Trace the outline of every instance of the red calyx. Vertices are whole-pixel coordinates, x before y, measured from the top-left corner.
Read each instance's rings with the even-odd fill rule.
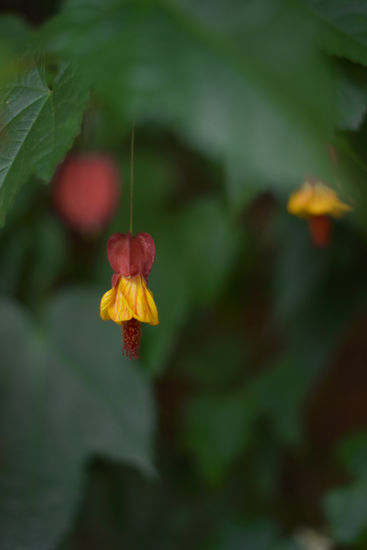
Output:
[[[332,222],[329,216],[323,215],[318,216],[313,216],[308,219],[309,229],[312,241],[314,245],[322,248],[326,247],[330,244],[331,240],[331,236]]]
[[[150,234],[143,232],[133,236],[129,233],[126,234],[118,233],[113,234],[109,239],[107,245],[107,255],[111,266],[115,274],[112,281],[113,285],[117,283],[119,276],[129,277],[141,273],[147,281],[147,279],[153,264],[155,256],[155,247],[153,239]]]

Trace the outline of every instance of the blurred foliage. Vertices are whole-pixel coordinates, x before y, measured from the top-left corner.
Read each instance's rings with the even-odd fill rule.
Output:
[[[0,548],[47,550],[112,549],[187,550],[314,550],[317,540],[320,550],[367,547],[367,375],[365,371],[367,316],[367,191],[367,13],[365,0],[249,0],[69,0],[32,5],[20,2],[0,16],[0,247]],[[130,362],[121,357],[120,327],[99,320],[98,299],[110,286],[111,270],[106,257],[106,240],[112,232],[127,232],[129,223],[128,193],[130,132],[136,122],[134,232],[147,231],[155,238],[157,256],[149,281],[159,308],[160,326],[143,328],[141,361]],[[69,151],[110,154],[121,169],[122,195],[116,214],[101,232],[93,235],[76,234],[55,212],[51,190],[54,173]],[[313,247],[305,220],[293,218],[285,211],[286,197],[307,177],[321,178],[353,206],[353,213],[333,223],[331,246],[324,250]]]
[[[317,22],[320,26],[320,41],[329,53],[361,64],[366,66],[367,60],[367,43],[366,20],[366,6],[363,0],[352,2],[345,0],[305,0],[305,4],[308,5]]]
[[[57,297],[42,316],[42,326],[35,325],[15,303],[4,299],[1,305],[1,433],[2,463],[0,481],[0,507],[2,511],[1,547],[5,548],[14,546],[38,549],[52,547],[70,523],[70,517],[77,502],[82,480],[80,470],[89,454],[105,454],[116,460],[125,460],[149,471],[153,413],[148,389],[141,374],[127,362],[121,362],[116,335],[104,324],[101,331],[94,310],[98,305],[99,294],[76,289]],[[109,366],[106,371],[100,369],[103,362]]]
[[[0,176],[1,193],[0,212],[4,216],[18,187],[32,174],[36,175],[46,181],[50,179],[57,165],[70,147],[80,125],[80,120],[89,94],[78,86],[76,73],[68,66],[62,66],[49,88],[46,79],[45,66],[37,65],[25,70],[12,85],[4,86],[0,92],[2,96],[1,125],[1,153]]]

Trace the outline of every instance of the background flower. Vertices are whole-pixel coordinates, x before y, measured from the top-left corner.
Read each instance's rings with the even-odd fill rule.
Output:
[[[120,192],[118,169],[112,157],[100,154],[81,154],[68,157],[57,171],[53,183],[53,196],[55,207],[65,221],[72,228],[82,233],[93,234],[100,232],[112,217],[117,209]]]

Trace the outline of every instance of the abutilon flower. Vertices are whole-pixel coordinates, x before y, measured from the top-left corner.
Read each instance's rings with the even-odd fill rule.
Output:
[[[65,222],[76,231],[86,234],[96,234],[106,225],[113,215],[117,207],[120,191],[118,170],[113,158],[105,154],[90,153],[88,154],[75,154],[67,158],[57,170],[53,183],[53,199],[55,207]]]
[[[127,357],[135,359],[139,358],[139,351],[141,336],[141,328],[140,323],[144,322],[153,325],[159,324],[158,314],[152,293],[148,287],[148,276],[151,270],[155,256],[155,246],[152,236],[147,233],[139,233],[132,237],[130,232],[126,234],[116,233],[110,237],[107,244],[107,256],[114,273],[112,277],[112,288],[103,295],[100,305],[100,315],[103,320],[111,320],[118,324],[122,325],[123,352]]]
[[[313,182],[305,181],[301,188],[290,195],[287,205],[288,212],[294,215],[308,220],[309,229],[313,243],[320,248],[329,245],[331,238],[332,217],[338,218],[348,211],[353,210],[350,206],[339,199],[337,193],[332,189],[320,181]]]

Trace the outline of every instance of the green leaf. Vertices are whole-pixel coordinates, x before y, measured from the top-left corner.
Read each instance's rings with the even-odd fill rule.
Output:
[[[241,209],[249,205],[256,197],[260,193],[268,190],[269,186],[269,180],[266,178],[259,178],[256,173],[243,166],[234,159],[228,158],[225,164],[225,185],[228,201],[233,213],[237,215],[239,214]]]
[[[245,169],[271,183],[276,181],[279,187],[290,189],[310,171],[321,176],[328,173],[324,144],[330,138],[336,116],[331,98],[334,90],[332,72],[320,56],[313,31],[302,9],[283,0],[250,2],[243,3],[237,12],[238,2],[232,10],[221,0],[196,8],[193,2],[165,1],[152,2],[74,0],[67,2],[62,13],[49,22],[41,31],[42,44],[51,52],[76,60],[84,77],[125,124],[134,120],[162,125],[213,158],[233,163],[238,172]],[[236,17],[223,17],[223,13],[236,13]],[[291,42],[292,48],[283,47]]]
[[[25,548],[29,550],[50,550],[70,528],[79,501],[83,483],[83,466],[92,455],[101,455],[136,466],[147,472],[151,472],[150,457],[153,415],[151,395],[137,364],[132,364],[121,356],[120,332],[116,326],[101,321],[98,316],[99,293],[75,289],[59,296],[52,302],[44,319],[43,328],[35,324],[19,306],[3,298],[0,303],[0,438],[1,452],[0,475],[0,548]]]
[[[367,524],[367,480],[364,479],[348,487],[334,490],[328,493],[324,499],[324,506],[326,515],[330,523],[332,534],[335,540],[342,544],[349,544],[353,542],[366,530]]]
[[[181,209],[175,216],[158,217],[156,229],[151,231],[154,235],[157,250],[156,259],[149,281],[155,295],[159,309],[160,325],[151,330],[147,327],[144,349],[147,349],[147,361],[150,369],[155,372],[161,370],[174,343],[177,330],[183,326],[193,308],[197,309],[213,303],[225,284],[239,248],[239,233],[230,221],[228,215],[218,200],[211,197],[193,202]]]
[[[202,329],[196,340],[194,335],[191,347],[179,355],[178,360],[178,367],[183,376],[208,388],[218,388],[229,387],[231,383],[242,371],[246,356],[246,344],[231,333],[230,329],[226,330],[223,326],[213,328],[211,325],[206,334]]]
[[[367,478],[367,434],[359,434],[348,437],[342,441],[337,450],[337,455],[339,459],[353,476],[363,477]]]
[[[289,356],[277,361],[274,365],[268,367],[258,376],[254,380],[249,387],[248,392],[256,402],[258,407],[267,418],[278,438],[286,444],[294,445],[299,442],[301,430],[300,429],[300,418],[301,408],[305,398],[309,390],[312,377],[304,365],[300,365],[300,361],[296,358]],[[283,392],[284,388],[288,388],[286,393]]]
[[[23,56],[29,45],[31,34],[31,29],[22,18],[9,14],[0,15],[0,83],[9,82],[17,77],[25,60],[18,56]]]
[[[367,13],[365,0],[303,0],[310,8],[320,26],[320,35],[322,43],[326,50],[336,56],[343,57],[367,66]]]
[[[25,292],[27,303],[34,304],[47,293],[58,278],[62,270],[67,258],[68,245],[67,236],[58,220],[51,216],[44,216],[43,218],[39,218],[33,228],[32,241],[33,246],[32,267],[28,283],[29,285]]]
[[[3,14],[0,18],[0,38],[2,48],[11,46],[11,49],[20,53],[23,52],[30,39],[30,28],[23,19],[12,14]]]
[[[149,371],[155,374],[162,371],[166,364],[168,358],[175,346],[178,332],[184,325],[189,314],[191,305],[191,289],[185,277],[186,273],[184,261],[180,249],[181,241],[174,239],[177,232],[177,226],[174,219],[170,224],[171,218],[165,220],[161,219],[161,228],[153,233],[156,245],[156,260],[149,278],[149,285],[154,294],[159,313],[160,324],[155,327],[144,327],[142,351],[142,360],[147,364]]]
[[[196,306],[211,303],[224,286],[229,273],[238,252],[240,243],[240,233],[237,227],[231,223],[228,213],[223,207],[218,200],[210,198],[200,200],[183,210],[178,220],[178,235],[176,232],[176,238],[179,244],[180,254],[184,261],[184,276],[192,294],[192,303]]]
[[[337,81],[338,82],[339,114],[339,127],[342,129],[352,130],[356,131],[360,128],[367,110],[367,84],[364,72],[358,71],[359,67],[353,65],[347,69],[340,70]]]
[[[210,482],[216,482],[220,481],[239,454],[244,451],[252,441],[256,411],[253,403],[243,392],[239,391],[225,396],[210,394],[200,396],[192,400],[188,408],[185,420],[184,433],[185,446],[193,456],[200,474]]]
[[[45,69],[42,65],[30,67],[11,84],[0,87],[1,107],[0,136],[0,221],[4,220],[5,215],[19,187],[29,179],[31,175],[36,175],[46,181],[50,179],[57,165],[71,146],[73,140],[79,131],[82,115],[87,103],[88,93],[78,78],[74,69],[69,65],[63,65],[50,87],[46,81]]]

